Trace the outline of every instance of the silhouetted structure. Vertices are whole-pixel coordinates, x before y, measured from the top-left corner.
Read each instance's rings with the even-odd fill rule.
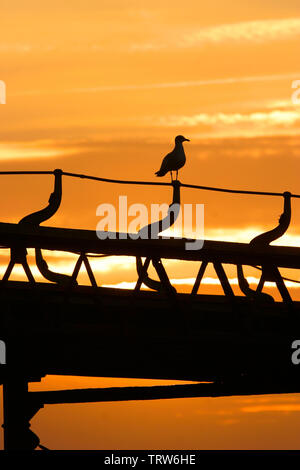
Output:
[[[183,184],[178,181],[167,183],[120,181],[62,172],[56,169],[54,172],[2,172],[2,174],[53,174],[55,179],[54,189],[45,208],[22,219],[18,224],[0,223],[0,245],[11,249],[11,258],[0,285],[2,312],[0,318],[1,340],[5,341],[7,363],[0,366],[0,380],[4,386],[4,432],[6,449],[34,449],[40,444],[38,438],[30,429],[30,419],[46,403],[114,400],[167,398],[183,396],[222,396],[236,394],[284,393],[299,392],[299,372],[291,360],[291,344],[297,337],[300,324],[300,304],[292,299],[278,268],[300,269],[300,247],[270,246],[270,242],[283,235],[289,227],[291,216],[291,198],[299,195],[231,190]],[[186,238],[129,239],[117,233],[114,238],[100,240],[94,231],[39,226],[58,211],[61,201],[63,175],[124,184],[168,185],[173,189],[173,198],[166,218],[141,229],[141,232],[158,234],[174,223],[178,214],[181,187],[197,188],[246,194],[281,196],[284,203],[283,215],[274,229],[258,236],[250,244],[209,241],[205,241],[201,250],[186,251]],[[50,392],[28,392],[28,381],[38,381],[47,374],[194,380],[212,382],[190,386]],[[134,290],[100,287],[89,262],[90,256],[128,255],[136,258],[137,281]],[[163,264],[164,258],[200,262],[200,267],[190,294],[179,294],[171,283]],[[51,271],[43,255],[42,249],[76,253],[78,257],[71,276]],[[202,295],[197,293],[209,262],[213,265],[225,295]],[[243,272],[243,266],[255,266],[263,272],[257,289],[251,289]],[[37,268],[47,282],[36,282],[27,261],[27,251],[30,247],[35,250]],[[227,263],[236,267],[241,295],[235,295],[224,268]],[[265,279],[275,281],[283,301],[277,302],[262,290]],[[29,282],[17,282],[8,280],[15,264],[22,264]],[[82,262],[86,268],[92,286],[78,285],[77,278]],[[153,280],[147,272],[151,262],[160,280]],[[148,286],[152,291],[141,291],[142,284]]]

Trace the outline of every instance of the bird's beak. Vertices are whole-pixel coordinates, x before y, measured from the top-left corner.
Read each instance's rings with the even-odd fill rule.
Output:
[[[190,141],[190,140],[185,138],[184,141]]]

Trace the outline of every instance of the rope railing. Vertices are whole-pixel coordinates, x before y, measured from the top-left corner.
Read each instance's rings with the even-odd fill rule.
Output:
[[[57,169],[52,171],[0,171],[0,175],[51,175],[60,176],[60,182],[62,176],[68,176],[74,178],[86,179],[90,180],[110,183],[130,185],[164,186],[173,187],[175,190],[175,183],[179,187],[212,191],[236,194],[258,195],[265,196],[274,196],[287,197],[300,198],[300,195],[296,194],[275,192],[244,190],[214,187],[182,183],[180,181],[164,182],[145,181],[125,180],[114,179],[76,173],[66,172],[60,169]],[[84,254],[89,257],[98,258],[105,257],[111,255],[88,254]],[[300,283],[300,281],[282,276],[282,279],[288,281],[296,283]],[[257,266],[252,266],[259,270],[263,269]],[[77,254],[81,254],[80,252],[74,251],[70,251]],[[6,248],[1,246],[0,245],[0,249]]]
[[[166,186],[173,186],[173,182],[160,182],[146,181],[124,180],[106,178],[89,175],[67,172],[62,171],[62,175],[77,178],[118,184],[141,185]],[[238,194],[259,195],[266,196],[278,196],[282,197],[284,193],[276,192],[257,191],[251,190],[243,190],[224,188],[212,187],[199,185],[189,184],[178,182],[181,187],[185,188],[198,189],[212,191],[229,193]],[[0,175],[45,175],[54,174],[54,171],[1,171]],[[296,198],[300,198],[300,194],[291,194],[291,197]]]
[[[37,175],[50,174],[54,174],[54,171],[2,171],[1,170],[0,175]]]
[[[124,180],[110,179],[106,178],[87,175],[74,173],[64,172],[62,172],[63,175],[77,178],[86,179],[104,182],[122,184],[142,185],[146,185],[167,186],[172,186],[172,183],[160,182],[138,181]]]

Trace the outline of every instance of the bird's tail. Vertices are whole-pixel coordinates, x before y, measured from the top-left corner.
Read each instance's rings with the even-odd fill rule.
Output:
[[[165,176],[166,172],[160,170],[156,172],[155,175],[159,177]]]

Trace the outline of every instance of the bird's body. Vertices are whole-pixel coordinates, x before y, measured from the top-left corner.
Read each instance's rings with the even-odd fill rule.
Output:
[[[184,150],[183,145],[182,146],[183,141],[189,141],[189,140],[180,135],[175,138],[175,146],[173,150],[168,154],[164,158],[162,162],[161,167],[159,171],[155,173],[158,177],[165,176],[170,170],[172,181],[173,181],[172,171],[176,171],[178,177],[178,170],[183,167],[186,161],[186,158]]]

